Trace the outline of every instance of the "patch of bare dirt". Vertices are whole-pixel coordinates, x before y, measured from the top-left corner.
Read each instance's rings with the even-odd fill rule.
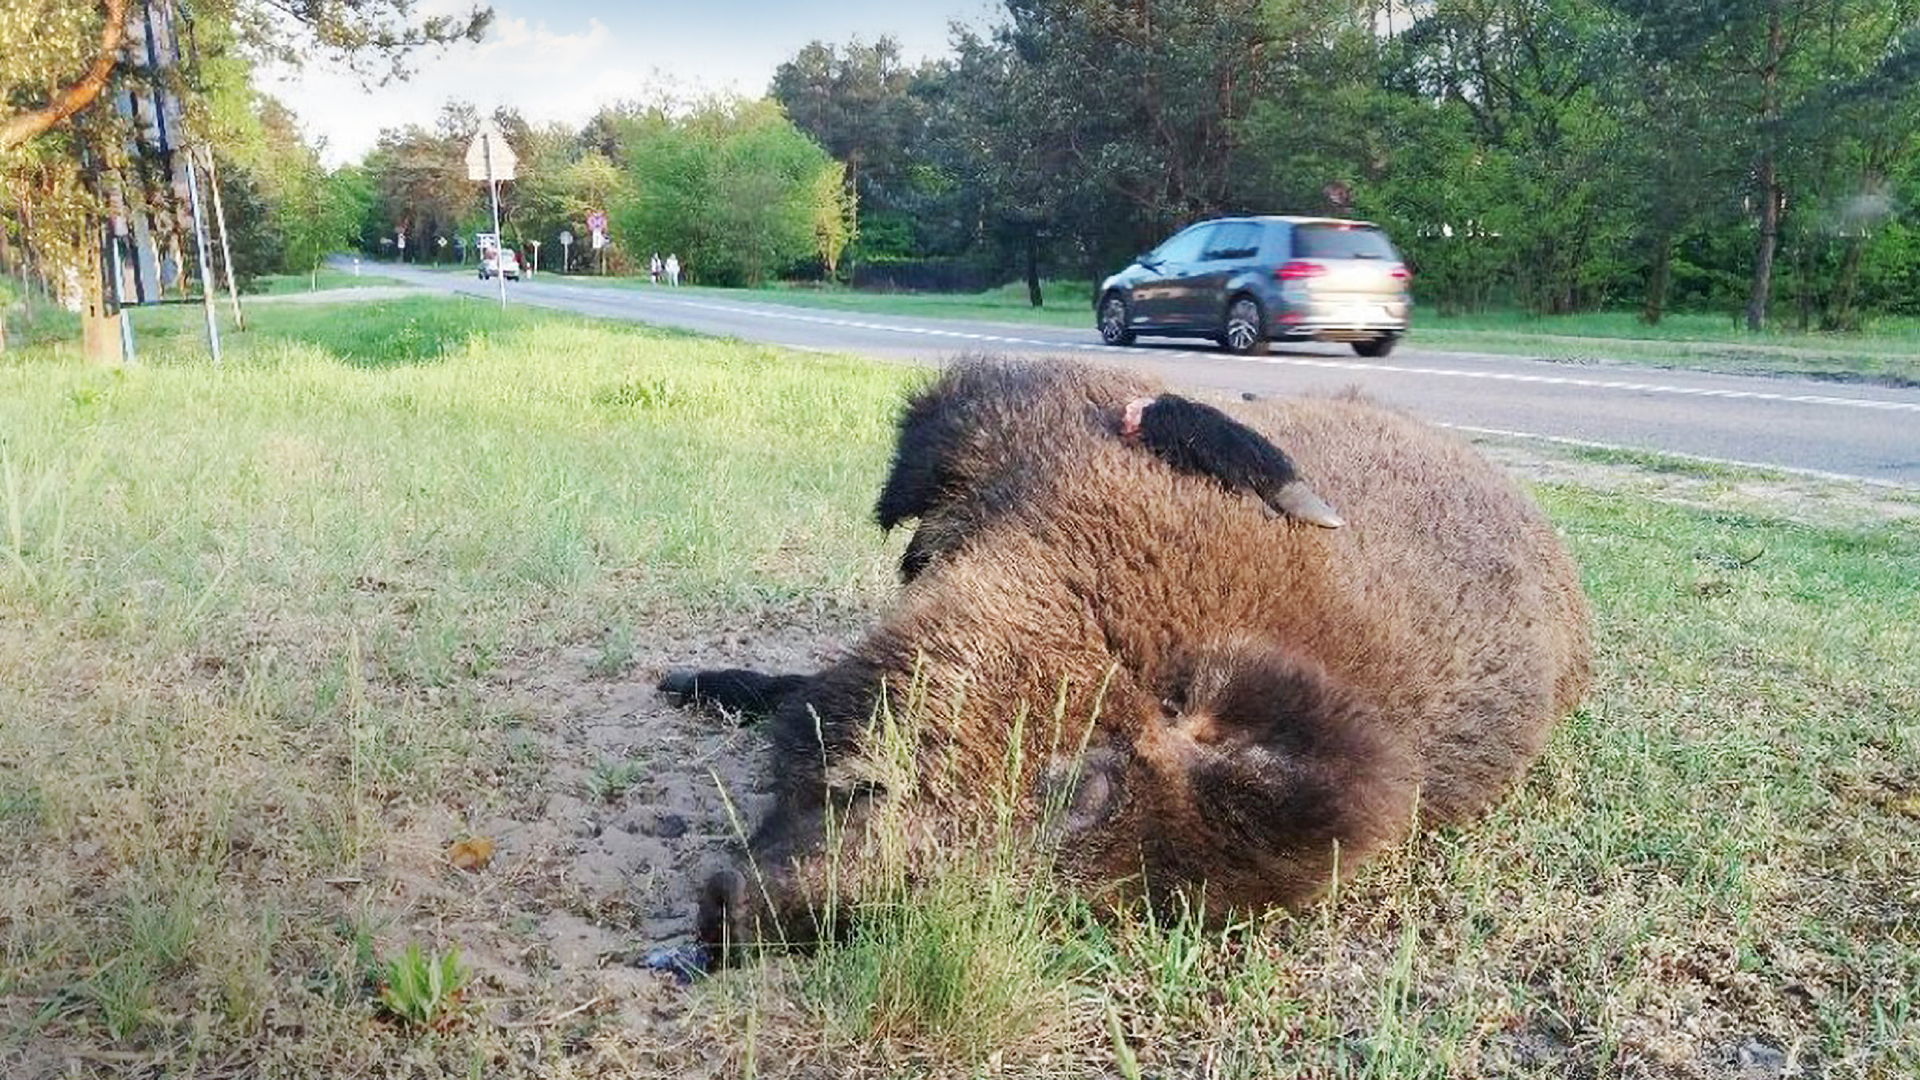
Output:
[[[821,625],[784,613],[687,632],[636,628],[631,662],[610,676],[600,649],[584,645],[502,670],[496,680],[500,696],[521,723],[506,733],[505,799],[494,809],[461,821],[457,807],[423,806],[389,844],[377,881],[340,883],[362,904],[393,914],[381,937],[399,940],[427,938],[457,944],[489,1023],[501,1028],[546,1027],[570,1019],[613,1024],[635,1038],[662,1035],[686,1013],[686,992],[671,975],[645,966],[648,953],[692,939],[695,884],[723,860],[766,807],[768,788],[763,738],[756,727],[740,727],[727,717],[677,709],[654,686],[670,668],[749,667],[771,671],[813,671],[831,662],[861,629],[850,615]],[[490,863],[475,873],[458,870],[448,860],[449,846],[471,836],[495,842]]]

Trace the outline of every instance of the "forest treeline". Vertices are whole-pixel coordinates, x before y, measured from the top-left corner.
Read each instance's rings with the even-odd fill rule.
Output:
[[[986,27],[955,26],[948,54],[910,63],[892,39],[810,43],[778,68],[764,97],[609,103],[582,123],[529,124],[509,108],[494,115],[521,159],[517,180],[501,187],[502,233],[555,269],[571,232],[570,269],[632,271],[654,252],[677,252],[696,282],[747,285],[783,277],[901,288],[974,288],[1041,278],[1096,279],[1192,219],[1234,212],[1329,213],[1381,222],[1409,258],[1419,301],[1439,310],[1520,309],[1544,314],[1605,309],[1716,311],[1747,322],[1850,329],[1872,315],[1920,315],[1920,0],[1004,0]],[[239,154],[221,176],[254,268],[309,261],[332,240],[384,255],[451,260],[489,218],[481,186],[466,179],[463,155],[481,116],[456,101],[433,124],[388,129],[362,161],[326,174],[311,153]],[[607,213],[612,244],[598,255],[588,245],[587,216]],[[257,109],[270,128],[291,118]]]

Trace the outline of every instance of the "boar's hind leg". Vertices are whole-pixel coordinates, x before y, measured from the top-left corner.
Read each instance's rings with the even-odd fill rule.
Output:
[[[672,671],[659,682],[658,689],[680,706],[698,705],[715,706],[748,718],[757,718],[773,713],[786,698],[810,682],[810,676],[791,674],[773,675],[741,669],[694,670]]]

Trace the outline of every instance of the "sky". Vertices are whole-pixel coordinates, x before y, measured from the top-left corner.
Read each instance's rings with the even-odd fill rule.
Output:
[[[381,129],[415,123],[430,125],[448,98],[469,100],[486,112],[501,104],[515,107],[530,121],[585,122],[601,104],[627,98],[650,99],[665,91],[680,96],[729,91],[752,97],[764,95],[776,67],[814,39],[840,45],[857,36],[868,43],[888,34],[899,41],[907,63],[948,53],[948,24],[957,20],[976,27],[988,26],[999,7],[988,0],[686,0],[676,3],[587,0],[493,0],[494,22],[482,42],[418,56],[413,79],[368,90],[354,76],[314,64],[297,72],[265,71],[259,85],[295,110],[310,141],[323,141],[323,157],[329,167],[355,160],[374,145]],[[424,14],[467,9],[472,0],[420,0],[417,10]]]

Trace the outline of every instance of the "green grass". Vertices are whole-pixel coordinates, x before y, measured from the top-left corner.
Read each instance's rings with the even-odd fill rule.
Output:
[[[7,352],[0,352],[0,362],[4,362],[13,351],[77,338],[80,332],[78,316],[36,295],[30,302],[17,300],[10,304],[0,303],[4,308]]]
[[[1727,316],[1674,314],[1649,327],[1630,312],[1610,312],[1552,316],[1529,316],[1517,313],[1444,316],[1417,313],[1411,342],[1423,347],[1516,354],[1569,362],[1612,360],[1652,366],[1870,381],[1901,386],[1920,386],[1920,321],[1887,317],[1872,321],[1864,331],[1852,333],[1806,333],[1775,325],[1759,333],[1750,332]]]
[[[0,941],[0,1072],[60,1076],[70,1059],[128,1071],[448,1076],[712,1074],[1357,1077],[1736,1075],[1740,1057],[1789,1061],[1805,1075],[1894,1079],[1920,1069],[1920,525],[1894,520],[1810,524],[1761,499],[1701,507],[1563,483],[1538,490],[1580,560],[1596,615],[1597,686],[1508,802],[1477,827],[1414,839],[1304,915],[1207,931],[1191,918],[1093,920],[1073,899],[976,863],[904,882],[842,943],[681,989],[619,963],[562,961],[534,930],[563,914],[646,948],[644,895],[684,904],[683,882],[647,894],[640,864],[627,901],[588,901],[559,868],[628,810],[649,809],[662,773],[697,778],[750,745],[717,725],[671,754],[646,741],[668,719],[649,682],[690,648],[750,652],[769,636],[857,620],[887,603],[896,551],[867,519],[908,370],[428,298],[350,307],[262,306],[218,369],[200,357],[196,310],[138,312],[145,365],[101,371],[45,345],[0,363]],[[385,1019],[386,961],[421,939],[458,952],[465,979],[456,1031]],[[484,832],[503,838],[491,870],[467,875],[444,865],[448,841]]]
[[[469,977],[460,964],[458,949],[451,949],[444,953],[422,951],[416,942],[385,965],[379,999],[387,1012],[401,1021],[425,1028],[445,1026],[453,1020],[460,1007],[462,988]]]
[[[323,266],[313,274],[279,274],[257,276],[246,290],[246,295],[280,295],[368,286],[403,284],[397,279],[377,276],[377,264],[367,263],[359,275],[330,266]]]
[[[1744,314],[1667,313],[1658,324],[1650,325],[1640,319],[1637,312],[1615,311],[1552,315],[1533,315],[1517,312],[1441,315],[1428,314],[1440,324],[1455,330],[1667,341],[1740,343],[1790,346],[1816,345],[1854,337],[1882,338],[1889,346],[1906,353],[1920,353],[1920,320],[1902,317],[1870,318],[1862,331],[1854,334],[1831,332],[1803,332],[1778,319],[1758,333],[1744,329]]]
[[[224,357],[242,365],[276,364],[315,341],[326,341],[328,354],[339,362],[359,367],[382,367],[436,362],[462,353],[484,338],[552,324],[552,317],[527,308],[491,309],[485,305],[424,295],[347,308],[323,303],[273,306],[255,310],[248,331],[236,331],[223,304],[217,310]],[[170,305],[132,310],[137,346],[143,360],[162,366],[201,364],[206,352],[204,313],[198,305]]]
[[[804,307],[900,316],[979,320],[1053,326],[1092,327],[1091,283],[1070,281],[1043,281],[1043,307],[1031,306],[1024,281],[976,293],[882,292],[857,291],[843,286],[778,282],[755,288],[722,288],[682,285],[679,290],[685,294]],[[626,290],[664,289],[669,287],[649,282],[645,277],[580,275],[567,276],[567,284]]]

